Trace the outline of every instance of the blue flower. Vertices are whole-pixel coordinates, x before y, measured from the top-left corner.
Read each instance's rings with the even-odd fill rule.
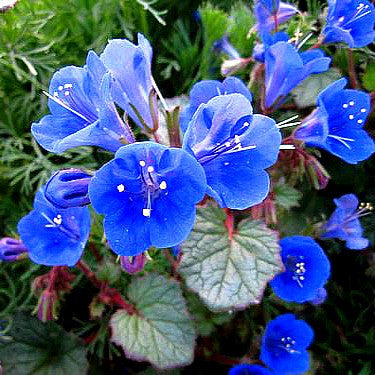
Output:
[[[33,123],[31,129],[33,135],[40,145],[48,151],[60,154],[70,148],[85,145],[92,145],[101,147],[110,151],[115,151],[125,143],[135,142],[129,128],[120,118],[112,101],[110,93],[112,82],[112,78],[94,52],[90,51],[87,57],[86,64],[83,68],[72,66],[65,67],[55,73],[50,83],[48,104],[51,114],[44,116],[39,123]]]
[[[278,0],[258,0],[255,5],[254,9],[254,13],[256,17],[257,22],[254,28],[260,32],[267,31],[276,30],[280,24],[285,22],[293,16],[298,10],[294,5],[282,2]]]
[[[224,53],[233,59],[237,59],[241,57],[239,53],[235,48],[230,42],[227,35],[225,35],[220,39],[215,42],[213,46],[215,51],[218,53]]]
[[[374,142],[362,128],[370,110],[370,98],[368,94],[360,91],[348,89],[344,89],[347,83],[347,79],[343,78],[328,86],[325,90],[320,93],[317,99],[318,108],[308,117],[304,121],[294,134],[295,138],[305,142],[307,146],[317,147],[322,148],[339,157],[348,163],[353,164],[366,159],[372,155],[375,151],[375,146]]]
[[[233,367],[229,370],[228,375],[272,375],[272,372],[264,367],[259,365],[241,364],[240,364]]]
[[[244,95],[251,103],[252,99],[252,95],[244,83],[239,79],[235,77],[228,77],[222,82],[214,80],[204,80],[195,84],[190,92],[190,105],[180,114],[180,126],[183,132],[185,132],[194,114],[200,105],[204,103],[205,104],[211,99],[216,96],[237,93]]]
[[[116,81],[112,92],[114,101],[128,114],[138,126],[143,127],[153,128],[153,116],[157,115],[151,111],[152,107],[155,112],[157,108],[156,98],[153,92],[153,79],[151,73],[152,48],[149,42],[142,34],[138,34],[138,46],[125,39],[118,39],[110,40],[100,57],[101,60],[114,77]]]
[[[36,194],[34,202],[34,210],[20,220],[18,224],[18,231],[22,241],[29,251],[29,256],[32,261],[38,264],[49,266],[72,266],[76,264],[82,255],[90,230],[90,215],[88,207],[82,207],[63,209],[57,208],[46,199],[44,186]]]
[[[303,303],[311,300],[315,298],[318,290],[324,286],[330,274],[330,263],[323,250],[312,238],[303,236],[293,236],[284,238],[280,241],[281,249],[281,255],[285,271],[277,275],[270,283],[273,290],[278,297],[286,301],[291,302]]]
[[[331,238],[337,238],[346,242],[346,247],[353,250],[360,250],[366,248],[370,242],[367,239],[362,237],[363,231],[359,219],[362,216],[367,215],[366,211],[371,211],[373,207],[369,204],[361,205],[358,211],[357,210],[359,203],[358,198],[353,194],[347,194],[333,201],[337,207],[323,228],[323,233],[321,236],[322,239]]]
[[[304,320],[297,320],[293,314],[283,314],[268,323],[262,340],[260,359],[270,368],[280,375],[287,374],[293,375],[303,373],[309,369],[309,355],[307,349],[313,340],[314,334],[310,326]]]
[[[174,246],[186,239],[194,224],[196,210],[195,206],[204,196],[206,188],[206,178],[202,168],[191,155],[180,149],[170,148],[151,142],[142,142],[125,146],[118,150],[114,159],[103,166],[93,177],[89,186],[89,195],[93,206],[97,212],[105,215],[104,224],[105,233],[112,249],[119,255],[133,256],[142,253],[152,246],[163,248]]]
[[[375,37],[374,25],[375,23],[375,9],[371,2],[366,0],[328,0],[329,5],[326,25],[323,31],[324,39],[325,43],[343,42],[349,45],[351,48],[356,47],[363,47],[373,42]]]
[[[7,237],[5,237],[0,240],[0,260],[6,262],[11,262],[16,261],[22,258],[23,254],[27,253],[29,251],[28,250],[25,246],[22,241],[13,238]]]
[[[291,92],[296,86],[311,74],[322,73],[328,69],[331,61],[331,59],[325,56],[323,52],[318,49],[307,51],[301,53],[292,45],[286,42],[280,41],[269,47],[265,52],[265,71],[266,87],[265,102],[266,108],[280,104],[287,94]]]
[[[277,158],[281,139],[280,132],[271,118],[259,114],[253,115],[252,105],[247,98],[240,94],[230,94],[215,97],[199,107],[188,127],[183,140],[183,148],[193,154],[205,170],[207,179],[207,194],[214,198],[221,206],[236,209],[244,209],[263,201],[269,192],[269,177],[265,169],[274,164]]]
[[[88,205],[90,202],[88,195],[88,188],[92,175],[91,175],[84,171],[76,168],[67,169],[58,171],[50,178],[46,184],[45,191],[45,196],[55,207],[64,208]]]
[[[262,32],[261,35],[262,43],[258,43],[254,46],[253,53],[252,55],[254,59],[262,63],[264,63],[265,57],[265,51],[271,46],[276,43],[280,41],[285,41],[286,43],[289,39],[289,35],[287,33],[283,32],[278,32],[274,34],[270,34],[269,32]]]

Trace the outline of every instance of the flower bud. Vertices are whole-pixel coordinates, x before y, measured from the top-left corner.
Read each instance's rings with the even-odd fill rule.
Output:
[[[214,49],[218,54],[223,53],[227,55],[232,59],[238,59],[240,58],[240,54],[230,42],[228,38],[228,36],[225,36],[220,39],[216,41],[215,41],[213,45]]]
[[[120,262],[122,269],[126,272],[130,274],[135,274],[143,270],[144,266],[146,262],[146,257],[143,253],[136,256],[120,256]]]
[[[46,198],[56,207],[63,208],[82,206],[89,204],[90,202],[88,195],[88,186],[92,176],[82,170],[74,168],[61,170],[53,175],[46,184],[45,193]]]
[[[39,298],[37,309],[37,315],[39,319],[43,322],[54,320],[58,318],[57,314],[57,310],[59,303],[58,299],[58,295],[56,291],[50,291],[47,289],[45,289]]]
[[[224,61],[221,66],[221,74],[224,75],[229,75],[235,73],[236,71],[241,69],[245,67],[249,62],[249,58],[236,58],[238,59],[224,60]]]
[[[307,176],[311,186],[318,190],[323,189],[326,187],[329,181],[330,177],[328,173],[319,161],[315,157],[311,156],[307,160],[306,158],[304,165],[306,172]]]
[[[28,251],[21,240],[18,240],[13,238],[7,237],[5,237],[0,240],[0,260],[4,261],[5,262],[11,262],[19,260],[26,256],[26,254]]]

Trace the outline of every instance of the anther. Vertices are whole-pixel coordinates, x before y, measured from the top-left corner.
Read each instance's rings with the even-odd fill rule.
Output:
[[[248,127],[250,124],[248,122],[244,122],[243,126],[246,127]]]
[[[117,189],[120,193],[125,191],[125,186],[123,184],[119,184],[117,187]]]
[[[58,88],[59,91],[62,91],[63,90],[63,86],[61,84]]]
[[[351,120],[354,119],[354,115],[349,115],[349,119]]]
[[[145,161],[141,160],[140,162],[139,160],[139,164],[143,167],[146,165]]]
[[[62,222],[62,218],[60,214],[58,214],[53,220],[54,223],[58,225],[60,225]]]
[[[365,107],[364,109],[363,107],[361,110],[362,113],[365,113],[366,111]]]
[[[354,106],[354,101],[350,101],[349,104],[350,106]]]
[[[150,217],[151,213],[151,209],[144,208],[143,211],[143,216],[148,217]]]
[[[64,95],[67,96],[71,95],[70,94],[70,92],[69,91],[65,91]]]
[[[148,172],[150,173],[154,171],[154,167],[153,166],[149,166],[147,169]]]
[[[348,108],[348,104],[344,103],[346,104],[343,104],[343,108]]]
[[[232,146],[231,145],[231,143],[229,142],[225,142],[225,146],[228,147]]]
[[[162,181],[159,186],[159,188],[163,190],[167,188],[167,186],[166,181]]]
[[[363,121],[364,120],[360,119],[356,122],[359,124],[363,123]]]

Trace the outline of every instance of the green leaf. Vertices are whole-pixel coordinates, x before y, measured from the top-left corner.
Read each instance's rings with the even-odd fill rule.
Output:
[[[369,91],[374,91],[375,89],[375,62],[373,62],[367,65],[365,74],[363,76],[363,84],[365,88]]]
[[[137,309],[137,314],[130,315],[124,310],[117,311],[112,317],[110,323],[112,330],[112,341],[121,346],[124,350],[126,356],[132,359],[140,361],[146,360],[159,369],[166,369],[190,364],[193,359],[195,340],[195,333],[192,322],[188,315],[186,304],[179,285],[176,281],[167,279],[163,276],[155,274],[150,274],[142,278],[135,279],[130,285],[128,291],[128,297]]]
[[[312,75],[307,78],[296,87],[292,92],[295,102],[299,108],[303,108],[307,107],[314,106],[316,102],[316,99],[320,92],[326,88],[329,84],[337,80],[342,76],[339,70],[335,68],[331,68],[326,72],[320,74],[316,74]]]
[[[256,304],[260,302],[264,289],[268,281],[282,269],[277,233],[269,229],[262,223],[246,219],[240,222],[232,240],[228,239],[228,234],[224,224],[225,216],[222,210],[212,207],[199,209],[195,228],[183,246],[183,256],[179,270],[186,280],[187,286],[197,293],[208,307],[214,311],[221,311],[244,308],[250,304]]]
[[[288,210],[293,207],[298,207],[299,205],[299,201],[302,197],[302,193],[297,190],[289,185],[285,184],[280,184],[276,186],[275,186],[274,190],[275,194],[275,201],[277,205]]]
[[[5,374],[10,375],[23,375],[27,374],[34,375],[63,375],[67,374],[72,375],[81,375],[86,373],[88,366],[85,349],[78,337],[64,331],[62,327],[53,322],[43,323],[36,318],[32,317],[27,314],[19,313],[15,318],[11,329],[9,333],[12,339],[0,341],[0,356]]]

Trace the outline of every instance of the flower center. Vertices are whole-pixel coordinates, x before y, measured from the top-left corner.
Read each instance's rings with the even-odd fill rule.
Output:
[[[298,353],[298,351],[294,349],[296,342],[294,339],[289,336],[285,337],[282,337],[280,341],[281,341],[281,347],[289,353],[294,354],[294,353]]]
[[[51,219],[43,212],[41,212],[41,214],[48,222],[48,224],[44,224],[46,228],[55,228],[70,238],[74,240],[79,240],[79,234],[74,232],[72,228],[64,225],[63,220],[61,214],[57,214],[53,219]],[[76,217],[72,216],[71,216],[72,221]]]
[[[297,283],[301,288],[303,287],[303,283],[305,279],[306,268],[305,267],[304,256],[288,256],[286,264],[287,268],[292,274],[292,279],[297,282]]]
[[[357,7],[356,10],[352,16],[348,18],[344,16],[339,17],[338,20],[337,25],[343,27],[348,28],[348,26],[352,23],[372,12],[369,8],[369,5],[365,5],[364,3],[360,3]],[[348,30],[351,31],[351,29]]]

